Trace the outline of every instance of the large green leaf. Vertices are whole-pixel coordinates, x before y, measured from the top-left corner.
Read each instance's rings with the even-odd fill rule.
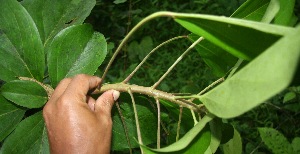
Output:
[[[287,139],[281,133],[276,130],[272,128],[265,127],[263,128],[258,128],[258,130],[262,139],[262,140],[272,152],[272,153],[276,154],[280,154],[285,153],[289,154],[293,153],[293,148]]]
[[[95,6],[96,2],[95,0],[22,0],[22,4],[27,10],[35,22],[40,34],[40,36],[44,44],[50,43],[56,34],[63,29],[71,25],[77,24],[81,24],[90,13],[93,7]]]
[[[66,28],[56,35],[52,42],[49,46],[48,51],[48,66],[51,83],[55,88],[59,81],[66,77],[70,77],[80,73],[86,74],[93,75],[96,71],[98,67],[103,61],[106,55],[107,51],[107,45],[105,39],[103,35],[97,32],[94,33],[92,27],[89,25],[86,24],[82,25],[76,25]]]
[[[38,31],[32,19],[28,13],[17,1],[13,0],[0,0],[0,52],[0,79],[6,81],[16,80],[15,79],[20,76],[34,78],[41,81],[43,79],[43,75],[45,66],[44,53],[42,43],[40,39]]]
[[[216,76],[221,77],[225,75],[234,65],[237,60],[237,58],[230,54],[224,49],[212,43],[207,40],[202,40],[199,44],[195,46],[195,48],[201,56],[206,64],[211,68],[213,72]],[[231,16],[231,17],[235,18],[239,18],[247,20],[262,21],[265,17],[266,16],[270,18],[268,19],[273,19],[275,16],[277,12],[269,12],[271,11],[266,12],[270,2],[270,0],[260,0],[262,1],[254,0],[248,0],[239,7]],[[193,41],[195,41],[199,36],[193,34],[188,36]]]
[[[209,114],[205,116],[196,124],[196,125],[179,140],[176,142],[166,147],[159,149],[151,149],[143,145],[142,144],[141,148],[149,153],[169,153],[173,152],[184,153],[203,153],[206,151],[210,144],[210,138],[211,136],[209,131],[205,131],[205,127],[214,117],[213,115]]]
[[[155,113],[152,112],[152,108],[149,104],[149,102],[146,98],[139,96],[135,96],[136,106],[139,118],[139,121],[143,143],[146,145],[156,142],[157,121],[157,117]],[[134,119],[134,113],[132,105],[132,103],[125,103],[131,101],[130,97],[128,95],[122,94],[120,98],[118,99],[122,102],[120,102],[120,108],[121,108],[127,130],[128,135],[130,140],[131,148],[135,148],[139,147],[137,140],[136,124]],[[119,113],[118,115],[118,111],[114,110],[113,113],[113,126],[112,143],[111,148],[113,151],[118,150],[116,151],[127,149],[129,148],[128,142],[125,135],[125,130],[123,125]]]
[[[1,141],[6,137],[14,130],[17,125],[22,119],[24,115],[25,111],[24,109],[17,106],[7,100],[1,95],[0,96],[0,135],[0,141]]]
[[[230,118],[238,116],[250,110],[256,106],[262,103],[269,98],[278,93],[288,86],[292,79],[297,67],[300,55],[300,25],[295,31],[292,31],[277,42],[243,68],[232,77],[228,79],[224,82],[204,95],[200,96],[200,99],[205,105],[209,111],[218,116],[224,118]]]
[[[39,108],[43,106],[46,102],[48,98],[46,92],[42,86],[35,82],[26,80],[14,80],[3,85],[0,90],[1,94],[7,99],[21,106],[29,108]]]
[[[290,25],[291,21],[293,17],[294,12],[295,0],[278,0],[280,3],[280,9],[278,13],[275,18],[274,22],[275,24],[284,25]]]
[[[25,119],[19,124],[15,130],[5,141],[2,147],[2,150],[3,154],[31,154],[33,153],[38,154],[43,154],[50,153],[49,151],[49,147],[46,128],[44,124],[44,123],[41,111]]]
[[[172,15],[178,23],[193,33],[203,37],[209,41],[217,45],[233,55],[239,58],[250,60],[258,55],[284,35],[293,30],[292,28],[285,27],[273,25],[257,22],[231,18],[214,16],[210,15],[191,14],[173,13]]]

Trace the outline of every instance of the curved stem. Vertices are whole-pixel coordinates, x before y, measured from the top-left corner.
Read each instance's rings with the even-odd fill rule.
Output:
[[[109,90],[112,89],[122,92],[128,92],[128,88],[129,89],[134,93],[138,93],[150,96],[156,98],[166,100],[182,106],[193,110],[196,112],[200,112],[200,107],[190,101],[186,100],[182,100],[175,97],[177,97],[172,94],[162,91],[154,89],[153,89],[150,87],[145,87],[136,85],[132,85],[121,83],[118,83],[114,84],[103,84],[100,90],[96,89],[93,93],[94,94],[98,94]]]
[[[179,37],[175,37],[168,40],[162,43],[149,52],[145,58],[144,56],[144,58],[139,64],[131,73],[130,76],[129,74],[127,78],[126,76],[126,78],[123,82],[123,83],[127,83],[137,71],[145,62],[150,56],[153,53],[158,49],[164,45],[165,45],[175,40],[182,38],[187,38],[187,36],[177,36]]]
[[[114,53],[107,66],[104,71],[103,75],[102,76],[102,80],[104,80],[107,74],[109,68],[111,67],[112,63],[125,44],[126,44],[129,39],[137,29],[141,27],[142,25],[151,20],[158,17],[171,16],[172,16],[172,13],[170,12],[156,12],[158,13],[154,13],[150,15],[142,20],[135,26],[133,28],[125,37],[120,44]]]
[[[188,52],[192,49],[200,42],[205,38],[201,37],[195,41],[181,56],[177,58],[177,59],[172,65],[165,73],[152,87],[154,90],[162,81],[174,68],[183,58]]]

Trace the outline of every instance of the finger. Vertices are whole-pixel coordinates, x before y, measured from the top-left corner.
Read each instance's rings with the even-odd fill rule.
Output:
[[[93,111],[95,110],[95,103],[96,103],[95,99],[90,96],[87,96],[87,100],[89,108]]]
[[[61,80],[55,89],[55,90],[52,94],[50,100],[53,100],[55,102],[64,92],[68,86],[72,79],[70,78],[66,78],[62,80]]]
[[[71,98],[78,99],[81,103],[82,101],[86,102],[86,96],[89,90],[97,87],[101,81],[101,80],[99,77],[91,76],[83,74],[79,74],[81,75],[76,75],[72,80],[67,88],[66,87],[65,93],[66,97],[69,97]]]
[[[96,101],[95,108],[95,112],[99,114],[96,115],[105,115],[110,117],[111,115],[111,110],[113,105],[115,101],[119,98],[120,92],[119,92],[115,90],[111,90],[104,92]]]

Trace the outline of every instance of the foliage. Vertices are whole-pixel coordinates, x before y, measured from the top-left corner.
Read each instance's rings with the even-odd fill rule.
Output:
[[[0,80],[5,81],[0,90],[0,139],[3,143],[0,153],[49,153],[48,141],[41,110],[60,80],[81,73],[93,75],[98,70],[107,55],[112,57],[109,62],[105,61],[107,65],[102,77],[112,83],[102,85],[101,89],[95,91],[99,93],[109,89],[115,89],[129,94],[122,94],[120,99],[121,105],[114,109],[113,114],[114,125],[113,130],[112,151],[119,153],[140,149],[144,153],[241,153],[245,151],[238,127],[234,127],[228,122],[227,118],[238,118],[243,114],[248,114],[273,96],[281,92],[288,87],[295,77],[300,58],[300,26],[294,27],[296,22],[293,10],[296,3],[292,0],[287,1],[275,0],[249,0],[244,3],[229,17],[188,13],[158,12],[150,15],[138,22],[141,10],[135,10],[129,9],[130,23],[122,22],[110,22],[112,26],[121,37],[128,32],[112,56],[111,50],[115,45],[106,43],[106,38],[100,33],[94,31],[90,25],[83,23],[95,5],[101,6],[102,1],[51,1],[25,0],[21,2],[10,0],[0,0],[0,24]],[[146,25],[142,28],[145,23],[159,17],[170,17],[166,20],[169,24],[165,28],[173,27],[176,22],[180,28],[176,31],[163,31],[160,37],[165,40],[171,35],[189,31],[193,34],[187,36],[183,44],[186,49],[183,53],[177,52],[185,49],[177,50],[178,44],[173,43],[172,52],[167,52],[168,48],[158,52],[155,57],[163,57],[156,60],[158,64],[152,64],[155,60],[146,62],[143,67],[137,66],[139,62],[152,53],[155,44],[160,41],[149,35],[154,31],[146,31],[152,26]],[[285,152],[298,151],[299,137],[294,137],[291,143],[277,131],[267,127],[258,129],[262,139],[266,146],[275,153],[281,150]],[[210,74],[200,78],[205,80],[197,86],[195,81],[180,88],[180,92],[189,92],[189,94],[176,94],[180,80],[161,80],[169,74],[168,70],[163,77],[158,79],[163,73],[162,68],[178,71],[176,75],[183,78],[189,74],[193,74],[189,80],[196,79],[206,72],[213,72],[214,76]],[[290,87],[284,97],[283,104],[285,109],[292,109],[294,105],[299,107],[299,87]],[[123,57],[133,63],[125,67],[126,71],[120,73],[120,65],[113,65],[111,74],[106,74],[112,63],[123,48]],[[194,48],[199,52],[200,57],[186,56],[191,62],[180,60]],[[168,10],[169,2],[152,1],[148,3],[154,6],[161,6]],[[127,74],[134,70],[136,65],[136,70],[142,70],[148,72],[137,74],[136,80],[130,75],[124,80]],[[213,10],[215,6],[210,6],[212,2],[204,1],[198,1],[201,5],[197,9],[202,10],[208,6]],[[163,62],[175,58],[177,54],[181,56],[177,61],[166,66]],[[110,9],[123,5],[126,1],[116,0]],[[184,62],[185,69],[176,69],[172,68],[180,61]],[[186,7],[175,4],[170,6],[179,10]],[[117,15],[122,21],[127,18],[126,13]],[[191,10],[195,9],[195,1],[191,1],[186,5],[192,5]],[[159,22],[154,30],[159,31],[158,27],[162,26],[166,22]],[[285,144],[286,149],[278,148],[279,144]],[[146,80],[146,76],[150,76],[151,80],[154,84]],[[213,83],[204,89],[207,82]],[[140,122],[140,127],[136,127],[135,122]],[[131,25],[137,25],[129,31]],[[112,41],[120,39],[111,37]],[[157,47],[168,44],[164,42]],[[204,71],[196,72],[204,67]],[[228,3],[222,0],[220,4]],[[217,77],[221,79],[213,82]],[[298,110],[294,108],[297,116]],[[235,5],[241,1],[235,1]],[[140,130],[141,136],[137,135]],[[129,79],[131,84],[127,83]]]

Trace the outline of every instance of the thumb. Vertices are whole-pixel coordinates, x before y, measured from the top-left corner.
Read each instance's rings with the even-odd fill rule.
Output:
[[[111,110],[113,105],[115,101],[119,98],[120,92],[115,90],[110,90],[105,92],[96,100],[95,107],[95,112],[102,116],[105,115],[110,117],[111,115]]]

